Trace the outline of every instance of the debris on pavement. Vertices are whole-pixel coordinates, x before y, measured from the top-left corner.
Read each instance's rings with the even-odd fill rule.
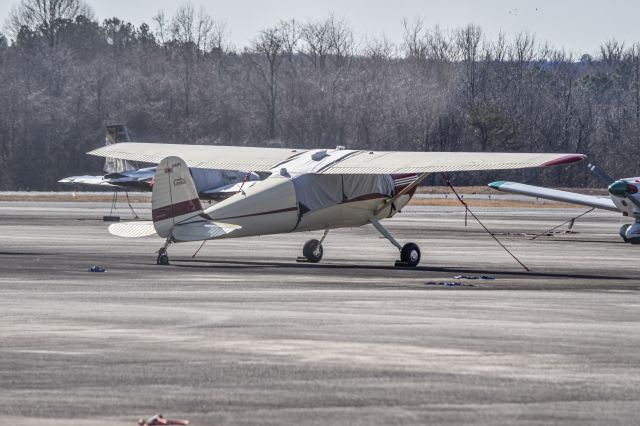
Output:
[[[189,425],[189,420],[185,420],[169,419],[165,418],[162,414],[157,414],[148,418],[140,418],[137,423],[141,426],[170,425]]]
[[[427,285],[435,286],[454,287],[460,287],[458,286],[467,287],[473,287],[473,285],[471,284],[464,284],[460,282],[459,282],[440,281],[442,282],[428,282],[424,284]]]
[[[479,280],[495,280],[495,277],[494,277],[487,275],[478,275],[480,276],[472,275],[458,275],[453,277],[455,278],[453,279],[460,279]]]

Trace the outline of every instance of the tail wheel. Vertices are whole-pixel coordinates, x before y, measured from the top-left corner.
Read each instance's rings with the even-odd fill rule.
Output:
[[[310,262],[315,263],[319,262],[322,258],[323,254],[323,248],[321,242],[315,239],[307,241],[303,247],[303,256]]]
[[[419,264],[421,257],[421,253],[419,248],[417,244],[413,243],[406,243],[402,248],[400,253],[401,261],[409,266],[416,266]]]

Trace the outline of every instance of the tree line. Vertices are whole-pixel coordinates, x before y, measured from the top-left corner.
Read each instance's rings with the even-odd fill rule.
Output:
[[[99,172],[102,161],[84,154],[102,143],[105,124],[126,123],[136,140],[175,143],[317,148],[343,145],[353,150],[584,152],[615,177],[638,175],[636,154],[640,137],[640,43],[628,44],[612,40],[603,42],[597,55],[578,55],[539,42],[528,32],[488,39],[480,27],[472,24],[456,29],[426,27],[420,19],[403,21],[403,42],[395,44],[384,38],[358,38],[346,21],[330,14],[324,19],[303,21],[283,20],[258,32],[250,45],[239,47],[231,45],[225,24],[187,2],[170,15],[161,12],[139,27],[115,17],[97,22],[89,5],[81,0],[23,0],[13,8],[0,39],[0,189],[60,190],[57,179],[71,174]],[[580,166],[549,170],[458,174],[455,182],[481,184],[498,177],[556,186],[602,186]]]

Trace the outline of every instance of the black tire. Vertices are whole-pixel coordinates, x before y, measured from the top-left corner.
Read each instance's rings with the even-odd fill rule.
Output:
[[[400,253],[401,261],[407,265],[414,267],[418,265],[420,261],[421,257],[421,253],[419,248],[417,244],[413,243],[406,243],[402,248]]]
[[[307,241],[303,247],[303,255],[309,262],[314,263],[318,263],[322,259],[323,253],[323,248],[319,241],[315,239]]]
[[[160,265],[169,265],[169,258],[167,254],[160,254],[157,259],[157,264]]]
[[[640,237],[636,237],[634,238],[628,239],[627,242],[634,245],[639,245],[640,243]]]
[[[626,243],[630,243],[630,240],[626,237],[626,233],[627,229],[632,225],[630,224],[625,224],[624,226],[623,224],[619,231],[619,234]],[[634,244],[636,243],[631,243]]]

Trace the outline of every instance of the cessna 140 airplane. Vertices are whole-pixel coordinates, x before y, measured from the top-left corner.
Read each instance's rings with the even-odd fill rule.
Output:
[[[623,224],[619,230],[619,234],[625,242],[633,244],[640,244],[640,177],[615,180],[597,169],[595,165],[589,164],[590,169],[597,172],[601,178],[605,179],[610,183],[608,187],[609,198],[593,196],[512,182],[500,181],[490,183],[488,186],[499,191],[564,202],[617,212],[621,212],[623,216],[635,218],[634,224]]]
[[[417,266],[422,254],[415,243],[400,244],[379,222],[396,214],[408,203],[417,187],[429,173],[541,167],[572,163],[586,158],[579,154],[507,153],[394,152],[359,150],[347,150],[343,148],[303,150],[299,149],[138,143],[129,142],[109,145],[88,153],[92,155],[157,164],[152,195],[152,221],[115,223],[109,226],[110,233],[124,237],[139,237],[157,234],[166,241],[158,253],[157,264],[170,264],[166,249],[171,243],[305,231],[325,231],[320,240],[310,239],[303,247],[304,258],[311,263],[321,261],[323,254],[322,243],[330,229],[361,226],[370,223],[399,250],[402,265]],[[265,180],[244,183],[237,193],[203,211],[189,168],[229,170],[246,170],[271,173]]]

